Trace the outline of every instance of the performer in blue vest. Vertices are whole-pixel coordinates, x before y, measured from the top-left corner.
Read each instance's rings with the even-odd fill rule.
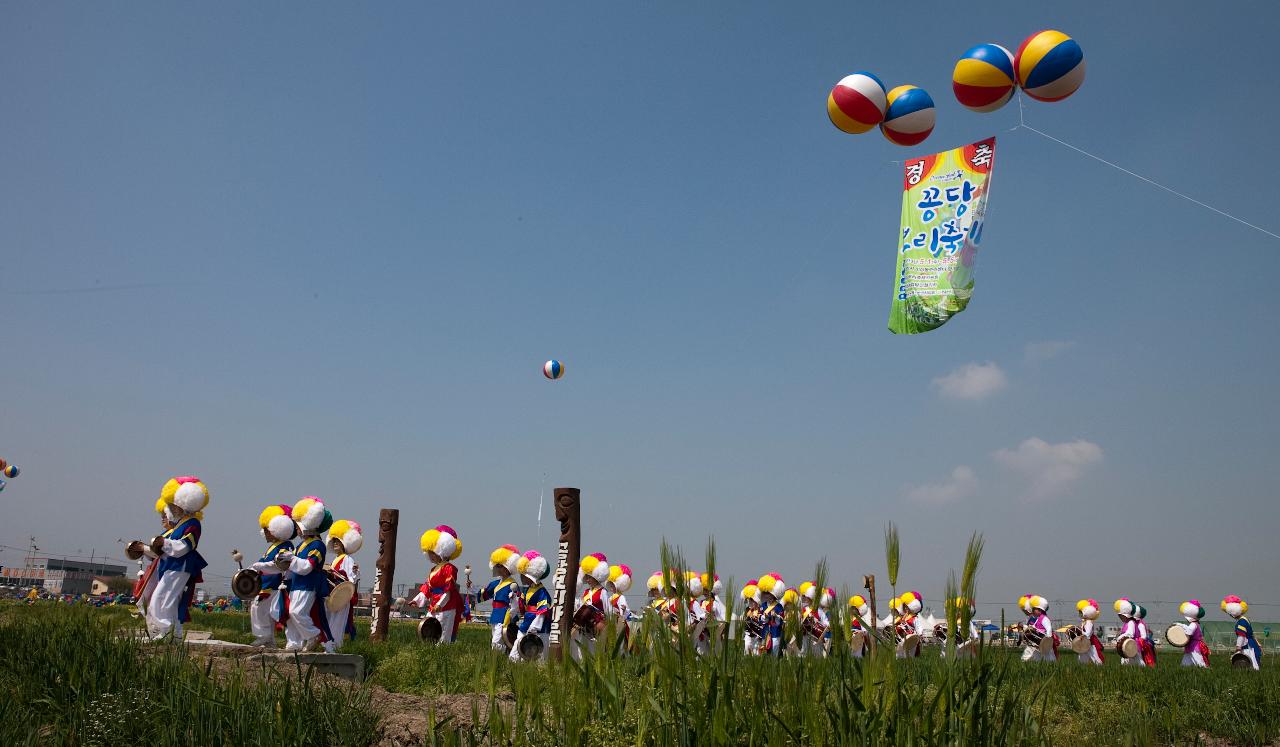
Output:
[[[201,522],[196,516],[209,502],[209,491],[203,482],[193,475],[172,478],[162,487],[161,498],[166,504],[165,511],[172,527],[154,541],[151,548],[159,559],[155,572],[158,577],[147,610],[147,633],[154,639],[172,635],[180,638],[182,634],[182,623],[189,621],[189,609],[194,593],[195,585],[203,580],[201,572],[207,564],[197,550],[201,534]]]
[[[263,537],[269,544],[259,561],[250,567],[262,574],[260,591],[250,605],[249,614],[251,626],[255,639],[252,645],[273,648],[276,644],[276,626],[280,622],[284,609],[283,595],[280,589],[284,576],[274,561],[280,553],[293,551],[294,547],[291,541],[297,534],[297,527],[291,517],[291,507],[287,505],[270,505],[260,513],[259,522]]]
[[[300,545],[296,553],[287,551],[277,553],[276,567],[289,572],[289,591],[285,616],[286,650],[310,650],[328,642],[331,646],[333,637],[329,631],[324,601],[329,588],[329,580],[324,571],[325,547],[320,535],[329,529],[333,522],[332,514],[318,498],[308,495],[293,505],[291,514],[301,533]]]
[[[552,598],[541,582],[546,578],[550,571],[549,563],[544,556],[534,550],[524,552],[517,562],[517,569],[526,585],[523,595],[523,616],[518,628],[518,634],[509,656],[512,661],[520,661],[520,643],[529,634],[539,635],[545,638],[549,630],[552,602]],[[541,657],[542,661],[546,659],[548,648],[544,639]]]
[[[767,573],[760,577],[757,584],[762,599],[761,608],[761,616],[765,632],[763,650],[764,655],[779,657],[783,656],[783,636],[786,610],[780,600],[787,587],[778,573]]]
[[[1245,616],[1248,609],[1247,602],[1238,596],[1234,595],[1229,595],[1221,601],[1221,609],[1235,620],[1235,653],[1244,655],[1249,661],[1254,670],[1258,670],[1260,666],[1261,649],[1255,637],[1250,623]]]
[[[502,545],[491,552],[491,567],[494,577],[483,589],[480,596],[481,600],[491,600],[491,609],[489,620],[492,632],[491,639],[491,646],[494,650],[509,651],[509,646],[505,633],[506,627],[520,606],[520,590],[513,577],[518,569],[518,563],[521,557],[520,551],[513,545]]]

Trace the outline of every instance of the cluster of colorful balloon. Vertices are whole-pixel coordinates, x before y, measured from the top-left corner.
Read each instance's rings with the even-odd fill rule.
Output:
[[[1072,38],[1058,31],[1046,29],[1028,37],[1014,54],[1004,47],[993,43],[980,44],[968,50],[955,65],[952,76],[953,90],[959,103],[972,110],[985,113],[997,110],[1009,101],[1019,86],[1029,96],[1040,101],[1060,101],[1075,92],[1084,81],[1085,67],[1082,50]],[[840,80],[831,91],[827,100],[828,117],[837,128],[849,134],[862,134],[877,126],[888,140],[898,145],[913,146],[923,142],[934,129],[936,118],[935,102],[926,91],[913,85],[904,85],[888,90],[878,77],[868,72],[856,72]]]
[[[883,135],[893,143],[906,146],[915,145],[926,139],[932,131],[936,122],[934,102],[925,90],[911,85],[902,85],[888,91],[878,77],[868,72],[858,72],[847,76],[837,83],[828,96],[827,106],[829,118],[838,129],[850,134],[862,134],[878,125]]]
[[[1033,34],[1023,41],[1015,54],[998,44],[988,43],[977,45],[964,53],[953,70],[953,90],[959,103],[974,111],[986,113],[997,110],[1010,100],[1017,86],[1035,100],[1050,102],[1063,100],[1079,89],[1084,79],[1086,66],[1080,46],[1069,36],[1057,30],[1045,30]]]

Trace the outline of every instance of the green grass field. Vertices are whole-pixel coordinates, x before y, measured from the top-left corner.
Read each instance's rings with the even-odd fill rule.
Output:
[[[1163,654],[1155,671],[1120,667],[1111,656],[1103,668],[1084,667],[1069,659],[1050,665],[1023,664],[1009,651],[989,648],[979,662],[948,662],[931,649],[920,660],[904,661],[884,656],[861,662],[838,651],[830,659],[764,659],[742,656],[737,645],[704,660],[659,636],[652,652],[626,659],[605,648],[583,661],[554,665],[512,664],[489,650],[485,626],[464,626],[455,646],[420,645],[412,621],[393,623],[390,642],[380,646],[361,639],[345,649],[366,656],[369,675],[366,686],[344,693],[327,685],[310,688],[315,704],[289,706],[293,726],[264,731],[252,708],[229,726],[218,718],[228,707],[193,703],[226,703],[265,687],[250,680],[209,683],[196,665],[186,667],[178,651],[166,653],[157,662],[127,668],[91,688],[42,690],[31,670],[5,671],[0,681],[10,695],[0,713],[0,735],[18,735],[17,723],[51,723],[50,735],[86,735],[91,716],[110,693],[139,709],[126,693],[152,687],[131,680],[183,683],[189,694],[165,705],[159,713],[190,713],[248,739],[236,743],[289,744],[373,744],[370,705],[392,693],[418,694],[434,727],[421,736],[429,744],[739,745],[968,744],[1271,744],[1280,739],[1280,671],[1268,657],[1261,673],[1231,670],[1225,656],[1214,656],[1211,670],[1184,670],[1173,652]],[[0,625],[0,644],[34,646],[56,617],[58,636],[72,640],[76,629],[134,625],[124,608],[81,611],[49,605],[7,609]],[[190,628],[210,630],[221,640],[247,641],[248,617],[240,613],[196,613]],[[317,736],[309,717],[325,710],[324,724],[339,719],[352,724],[341,739]],[[93,656],[114,662],[137,657],[132,649],[105,654],[118,640],[94,635]],[[461,694],[479,694],[473,713],[460,715],[435,704]],[[45,643],[37,647],[57,661],[59,651],[76,660],[79,647]],[[75,714],[57,718],[48,702],[76,701]],[[173,729],[156,728],[157,744],[176,744]],[[68,663],[41,665],[47,673]],[[169,717],[156,714],[144,718],[162,722]],[[367,636],[367,619],[361,621],[361,636]]]

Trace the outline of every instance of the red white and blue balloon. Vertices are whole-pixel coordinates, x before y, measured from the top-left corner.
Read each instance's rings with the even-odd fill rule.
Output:
[[[565,370],[563,364],[557,360],[553,359],[545,362],[543,368],[544,375],[547,379],[556,380],[562,378]]]
[[[930,95],[923,89],[910,85],[902,85],[890,90],[887,95],[888,105],[884,121],[880,125],[880,129],[886,138],[897,145],[914,146],[924,141],[934,129],[936,118],[935,105]]]

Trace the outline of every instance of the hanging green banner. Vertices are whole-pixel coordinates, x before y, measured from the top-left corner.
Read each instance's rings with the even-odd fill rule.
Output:
[[[939,328],[968,305],[974,286],[974,265],[982,234],[996,141],[993,137],[976,143],[905,162],[901,223],[897,256],[897,280],[888,327],[894,334],[915,334]]]

